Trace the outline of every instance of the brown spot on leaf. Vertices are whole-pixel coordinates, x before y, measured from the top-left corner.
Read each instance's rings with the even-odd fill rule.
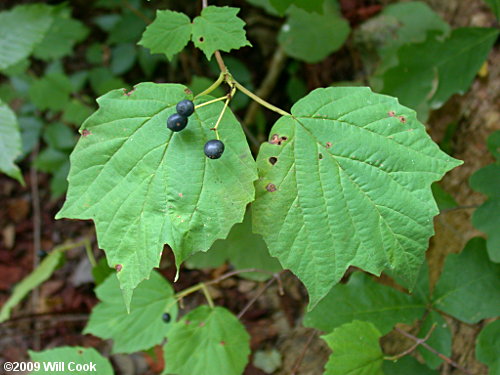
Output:
[[[199,40],[199,42],[202,42],[200,43],[204,42],[204,37],[200,37]]]
[[[188,95],[192,95],[194,93],[188,88],[187,88],[183,91]]]
[[[398,116],[398,120],[399,119],[401,123],[406,123],[407,119],[406,121],[406,117],[402,116]]]
[[[323,154],[321,153],[319,153],[318,157],[320,160],[323,159]]]
[[[225,344],[225,341],[220,341],[220,345],[225,346],[226,342]]]
[[[326,145],[327,150],[329,148],[331,148],[332,144],[331,142],[327,142]]]
[[[271,157],[268,159],[270,164],[273,165],[275,165],[278,160],[276,157]]]
[[[124,89],[123,88],[124,95],[129,96],[133,95],[131,94],[135,92],[136,88],[134,86],[134,88],[129,91],[130,90]]]
[[[199,327],[203,327],[207,324],[204,322],[200,322],[199,325]]]
[[[390,117],[395,117],[396,115],[394,111],[389,111],[388,114]]]
[[[115,264],[115,268],[117,272],[120,272],[122,270],[122,266],[121,264],[117,264],[116,266]]]
[[[92,134],[89,130],[85,129],[84,129],[81,134],[82,134],[83,137],[85,137]]]
[[[266,186],[266,190],[270,192],[275,192],[277,189],[275,185],[271,183],[270,183]]]
[[[186,325],[190,325],[188,324],[192,323],[188,320],[186,320],[185,323]]]
[[[285,141],[289,138],[285,136],[281,136],[281,137],[277,134],[273,134],[269,143],[274,144],[280,145]]]
[[[179,193],[178,196],[182,198],[183,197],[183,193]]]
[[[80,356],[81,354],[82,356],[83,352],[82,350],[78,350],[77,352]]]

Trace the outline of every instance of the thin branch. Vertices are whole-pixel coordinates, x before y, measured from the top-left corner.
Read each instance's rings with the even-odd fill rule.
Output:
[[[290,374],[291,375],[296,375],[305,356],[305,354],[317,332],[313,330],[310,334],[299,356],[294,364],[294,365]]]
[[[269,68],[266,76],[262,82],[261,85],[255,94],[259,97],[265,99],[270,95],[276,84],[286,63],[287,57],[282,47],[278,47],[278,48],[274,54]],[[243,120],[244,124],[249,125],[253,123],[259,107],[257,102],[254,101],[250,104]]]
[[[389,357],[385,357],[384,359],[391,361],[395,361],[411,353],[420,345],[424,343],[429,339],[436,327],[436,323],[434,323],[431,328],[423,339],[417,338],[414,345],[411,346],[411,347],[404,351],[396,355]]]
[[[474,375],[469,370],[463,367],[448,357],[438,351],[424,342],[420,342],[420,346],[421,345],[428,350],[442,359],[450,365],[456,368],[464,373],[468,375]],[[397,331],[408,338],[409,338],[417,342],[421,340],[423,340],[403,330],[396,326],[395,330]]]
[[[33,272],[39,266],[39,258],[38,253],[41,249],[41,214],[38,175],[34,162],[38,154],[39,148],[38,143],[35,149],[31,156],[30,178],[31,196],[33,215]],[[32,291],[31,300],[31,307],[33,312],[36,313],[38,309],[39,293],[39,288],[35,287]],[[40,350],[40,335],[36,333],[33,337],[35,350]],[[35,319],[34,323],[36,331],[38,328],[38,323]]]
[[[283,116],[291,116],[291,114],[271,104],[258,96],[243,86],[238,82],[237,81],[233,81],[236,88],[255,101],[261,105]]]
[[[146,24],[150,24],[152,21],[150,18],[138,9],[133,6],[128,0],[122,0],[122,2],[123,6],[130,10],[130,11],[143,20]]]
[[[242,317],[248,310],[258,299],[273,283],[273,282],[278,279],[275,277],[273,277],[267,281],[265,285],[260,288],[260,289],[254,296],[243,308],[236,317],[239,319],[243,318]]]

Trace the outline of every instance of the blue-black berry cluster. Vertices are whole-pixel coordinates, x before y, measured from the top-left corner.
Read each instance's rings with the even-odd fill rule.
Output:
[[[176,104],[176,113],[172,114],[167,120],[167,126],[171,131],[178,132],[182,130],[187,126],[188,122],[188,117],[192,115],[195,109],[194,104],[192,101],[185,99]],[[224,144],[221,140],[214,139],[207,142],[204,147],[204,152],[207,157],[211,159],[217,159],[221,157],[224,151]]]

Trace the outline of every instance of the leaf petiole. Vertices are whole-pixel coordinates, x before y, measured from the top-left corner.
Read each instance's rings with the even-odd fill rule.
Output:
[[[197,105],[196,104],[195,109],[197,109],[210,104],[223,100],[227,99],[230,96],[226,95],[221,97],[220,97]]]
[[[210,86],[202,92],[195,96],[195,99],[201,96],[206,95],[212,92],[216,89],[224,82],[226,74],[222,73],[221,73],[216,81]]]
[[[291,114],[271,104],[258,96],[246,88],[238,82],[234,80],[232,81],[234,85],[234,86],[246,95],[248,96],[256,102],[265,107],[283,116],[291,116]]]

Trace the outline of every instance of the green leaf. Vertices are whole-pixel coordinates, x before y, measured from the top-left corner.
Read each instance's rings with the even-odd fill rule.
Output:
[[[164,349],[166,367],[164,374],[189,375],[197,374],[210,375],[241,375],[247,363],[250,352],[250,338],[241,322],[227,309],[220,307],[199,306],[177,322],[167,334],[167,342]]]
[[[16,285],[11,295],[2,307],[0,311],[0,323],[6,320],[10,317],[10,313],[13,307],[14,307],[23,299],[27,296],[29,292],[41,284],[49,278],[63,259],[63,253],[68,247],[57,247],[47,255],[33,272]]]
[[[425,337],[435,323],[436,326],[426,343],[433,348],[444,355],[450,357],[452,353],[452,334],[446,320],[438,313],[432,310],[428,312],[426,317],[420,326],[419,337]],[[418,346],[418,350],[429,367],[435,369],[444,361],[442,359],[422,346]]]
[[[191,268],[213,268],[219,266],[227,260],[237,269],[254,268],[269,271],[269,275],[261,272],[243,273],[239,276],[259,281],[263,281],[268,279],[272,276],[271,273],[279,272],[281,269],[279,262],[274,258],[270,256],[266,245],[261,236],[253,233],[252,229],[251,213],[248,209],[243,222],[234,225],[226,239],[222,240],[217,240],[207,253],[197,253],[192,256],[186,261],[186,265]]]
[[[140,283],[130,304],[130,314],[128,313],[122,297],[119,292],[119,282],[115,275],[111,275],[100,285],[96,289],[96,294],[101,302],[93,308],[89,321],[83,333],[89,333],[104,339],[113,339],[113,353],[130,353],[148,349],[161,343],[167,333],[177,318],[177,305],[171,285],[158,272],[152,272],[150,278]],[[170,313],[172,319],[171,323],[164,322],[161,315],[166,312]]]
[[[490,370],[489,375],[496,375],[500,374],[500,320],[495,321],[490,323],[482,329],[477,338],[475,351],[477,360],[487,365]]]
[[[54,20],[50,28],[41,42],[37,44],[34,50],[35,57],[45,60],[51,60],[58,59],[71,54],[73,49],[74,45],[84,40],[89,33],[89,29],[81,22],[71,17],[71,11],[66,8],[62,8],[54,16]]]
[[[168,243],[174,252],[177,266],[194,252],[207,250],[216,239],[226,237],[233,224],[242,221],[246,205],[254,199],[253,182],[256,178],[255,164],[241,127],[230,110],[225,112],[219,131],[220,137],[226,144],[225,154],[218,161],[205,158],[202,146],[215,136],[211,130],[223,107],[220,102],[199,108],[190,118],[186,130],[174,134],[166,128],[166,120],[175,110],[175,105],[181,100],[188,98],[185,85],[141,83],[132,91],[115,90],[98,99],[99,108],[80,128],[82,135],[72,154],[67,200],[56,218],[92,219],[96,226],[99,246],[106,251],[109,265],[120,269],[118,275],[127,305],[130,301],[133,289],[150,274],[152,268],[158,266],[164,243]],[[199,98],[197,103],[205,101],[212,97]]]
[[[310,13],[302,9],[296,7],[292,7],[289,12],[288,20],[282,27],[278,36],[278,41],[288,55],[297,59],[312,63],[318,62],[322,60],[327,56],[341,47],[349,35],[350,29],[348,22],[342,16],[336,7],[330,4],[330,0],[325,3],[324,14]]]
[[[105,257],[102,257],[97,263],[97,265],[92,268],[92,277],[93,275],[95,285],[98,286],[102,284],[109,276],[115,272],[115,270],[114,270],[108,266],[107,261]]]
[[[444,173],[462,163],[443,153],[427,134],[423,125],[417,121],[414,112],[398,104],[397,99],[372,93],[369,88],[332,87],[315,90],[292,107],[292,116],[283,116],[272,128],[270,141],[262,145],[257,160],[260,178],[256,186],[256,201],[252,204],[254,231],[263,235],[272,256],[277,257],[284,268],[289,268],[305,284],[310,296],[310,307],[314,307],[340,279],[351,264],[377,275],[385,269],[390,269],[410,286],[414,284],[428,246],[428,239],[433,233],[432,217],[438,213],[430,187],[432,182],[440,179]]]
[[[191,36],[192,26],[189,17],[182,13],[166,10],[158,10],[155,19],[147,28],[138,44],[150,49],[152,53],[162,53],[166,55],[169,60],[172,60],[173,56],[182,50],[186,46],[189,41]]]
[[[452,195],[447,192],[437,183],[433,183],[431,186],[434,198],[437,204],[440,211],[446,210],[454,208],[458,206],[458,204],[455,200]]]
[[[50,183],[50,188],[52,200],[58,198],[64,194],[67,190],[68,185],[67,180],[68,175],[70,167],[70,163],[66,155],[66,160],[57,170],[53,172]]]
[[[62,117],[63,121],[76,125],[80,125],[84,120],[92,114],[92,109],[88,106],[82,103],[81,101],[74,99],[67,104]]]
[[[31,100],[36,107],[41,110],[49,109],[58,111],[65,108],[69,100],[69,96],[72,91],[72,85],[70,79],[63,74],[57,73],[52,73],[46,75],[40,79],[36,80],[31,86],[29,90],[29,95]]]
[[[451,254],[447,256],[443,271],[434,290],[434,307],[458,319],[473,325],[483,319],[500,315],[500,270],[500,266],[490,262],[486,250],[486,241],[481,238],[472,238],[460,254]]]
[[[382,285],[374,281],[367,275],[357,271],[351,277],[348,283],[334,286],[328,294],[313,310],[308,312],[304,319],[304,326],[311,327],[327,332],[331,332],[337,327],[355,320],[361,320],[372,323],[383,335],[391,331],[396,323],[404,323],[409,324],[422,316],[425,310],[425,303],[412,296],[407,295],[390,287]]]
[[[112,72],[108,68],[104,67],[95,68],[90,71],[90,84],[95,93],[99,95],[103,95],[109,91],[116,89],[130,87],[121,77],[114,76]]]
[[[93,348],[73,347],[65,346],[67,347],[60,347],[39,352],[29,351],[30,358],[34,361],[40,363],[40,371],[35,371],[30,374],[45,375],[52,375],[56,373],[59,375],[87,375],[93,373],[101,375],[113,375],[114,373],[111,365],[108,359],[104,357]],[[58,368],[53,367],[56,363],[61,365],[61,361],[65,365]],[[91,369],[87,366],[96,365]],[[82,369],[79,372],[77,366]]]
[[[121,43],[114,47],[111,52],[111,71],[116,75],[122,75],[130,70],[133,66],[135,62],[137,55],[137,51],[135,45],[131,43]]]
[[[488,200],[474,211],[472,218],[472,222],[475,227],[487,235],[487,249],[490,260],[496,263],[500,263],[500,231],[498,230],[500,227],[500,198],[493,198]]]
[[[398,97],[402,104],[415,108],[419,108],[423,105],[429,105],[433,108],[439,108],[454,94],[462,94],[467,91],[480,67],[486,59],[498,35],[498,30],[493,28],[457,28],[451,33],[450,37],[441,41],[435,34],[431,33],[425,42],[417,44],[410,44],[400,48],[398,54],[399,65],[386,71],[383,76],[383,92]]]
[[[19,62],[29,56],[33,50],[34,46],[42,40],[45,34],[49,29],[53,20],[51,7],[41,4],[16,6],[11,11],[0,12],[0,52],[0,71]]]
[[[382,335],[372,323],[360,321],[352,321],[337,328],[331,333],[322,337],[327,343],[333,352],[330,356],[325,369],[324,375],[382,375],[383,354],[379,344],[379,340]]]
[[[497,188],[500,186],[500,164],[491,164],[480,169],[474,173],[471,177],[469,181],[470,186],[475,190],[493,198],[500,198],[500,189]]]
[[[246,39],[246,34],[244,28],[245,22],[235,15],[239,12],[238,8],[223,6],[225,7],[208,6],[202,10],[201,15],[195,18],[192,25],[192,39],[196,47],[202,50],[209,60],[214,52],[218,50],[226,52],[246,46],[251,46],[250,42]]]
[[[108,44],[125,43],[136,43],[140,38],[144,31],[146,27],[144,20],[140,17],[130,11],[126,11],[114,25],[110,31],[108,37],[107,42]],[[123,4],[119,2],[120,8]]]
[[[60,150],[71,150],[76,143],[76,134],[72,129],[65,125],[61,123],[52,123],[45,128],[43,135],[45,142],[51,147]]]
[[[43,126],[43,122],[37,117],[27,117],[21,116],[23,117],[19,117],[19,124],[21,132],[22,146],[22,152],[21,157],[23,157],[30,153],[35,147],[39,140],[42,130]]]
[[[50,173],[53,173],[60,169],[68,160],[68,153],[49,147],[41,151],[37,156],[33,164],[37,169],[37,170]]]
[[[25,184],[20,170],[18,166],[13,163],[20,154],[21,156],[21,135],[19,131],[19,127],[15,113],[11,110],[9,106],[0,100],[0,171],[17,180],[22,184]]]
[[[270,0],[271,5],[276,9],[280,15],[283,15],[290,6],[295,5],[295,7],[303,9],[308,12],[312,12],[323,13],[323,6],[324,0]]]
[[[396,361],[384,361],[383,366],[384,374],[387,375],[438,375],[440,374],[436,371],[430,369],[424,365],[418,362],[414,357],[409,356],[405,356],[400,359]]]
[[[496,159],[498,161],[500,161],[500,130],[499,130],[490,134],[490,135],[487,140],[487,145],[489,150]]]
[[[492,11],[495,15],[497,19],[500,19],[500,0],[485,0],[485,1],[490,7]]]

